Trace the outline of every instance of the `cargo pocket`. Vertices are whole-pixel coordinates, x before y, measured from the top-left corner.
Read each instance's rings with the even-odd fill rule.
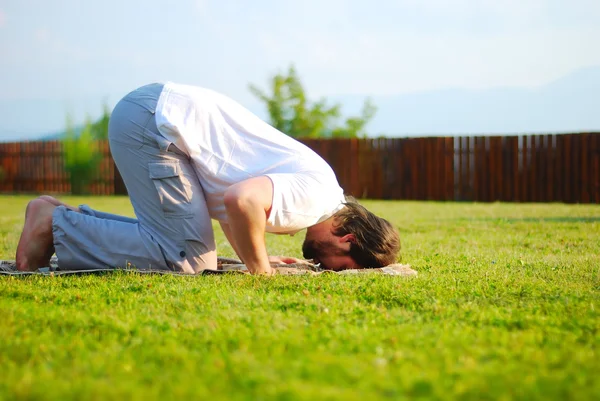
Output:
[[[192,187],[187,178],[183,175],[181,167],[178,162],[157,162],[153,163],[149,163],[149,174],[156,188],[165,217],[173,217],[188,218],[194,216],[191,205],[192,191]]]

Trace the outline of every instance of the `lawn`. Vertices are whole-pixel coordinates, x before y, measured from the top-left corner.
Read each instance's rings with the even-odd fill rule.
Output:
[[[378,276],[255,277],[234,275],[189,277],[153,276],[119,273],[101,276],[59,277],[0,277],[0,399],[50,399],[65,400],[98,399],[279,399],[286,400],[443,399],[447,400],[524,399],[529,400],[600,399],[600,240],[600,205],[498,204],[363,201],[366,206],[400,227],[404,261],[420,272],[417,278]],[[28,197],[0,197],[0,258],[13,258]],[[62,198],[74,205],[84,201],[97,209],[132,215],[126,198]],[[268,236],[269,253],[298,256],[303,234],[292,237]],[[216,236],[222,256],[234,256],[219,229]]]

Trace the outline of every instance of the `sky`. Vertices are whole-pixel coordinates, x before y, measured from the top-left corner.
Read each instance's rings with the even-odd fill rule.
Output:
[[[0,137],[24,137],[64,129],[65,114],[70,113],[77,124],[88,114],[93,118],[101,114],[103,101],[112,106],[129,91],[147,83],[170,81],[204,86],[225,93],[260,114],[260,105],[248,90],[249,82],[266,88],[270,76],[294,63],[311,98],[349,94],[377,96],[455,88],[478,89],[501,87],[534,87],[548,83],[581,68],[600,65],[600,1],[596,0],[299,0],[162,0],[111,0],[93,1],[71,0],[0,0]]]

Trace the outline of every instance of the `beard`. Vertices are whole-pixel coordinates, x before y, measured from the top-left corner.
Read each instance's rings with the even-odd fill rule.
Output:
[[[305,240],[302,246],[302,251],[304,259],[309,259],[313,260],[318,259],[322,252],[324,244],[320,241],[314,240]]]
[[[302,251],[304,259],[320,260],[323,256],[330,255],[343,255],[348,254],[337,247],[334,243],[329,241],[309,240],[305,240],[302,246]]]

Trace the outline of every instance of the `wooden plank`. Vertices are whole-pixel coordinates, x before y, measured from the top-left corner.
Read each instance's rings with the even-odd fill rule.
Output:
[[[395,156],[396,158],[395,149],[395,144],[391,138],[385,138],[384,143],[385,163],[384,167],[385,169],[383,179],[385,188],[384,189],[384,193],[385,199],[395,199],[396,187],[395,189],[396,177],[397,172],[396,169]]]
[[[494,147],[493,137],[486,137],[486,152],[487,158],[486,162],[487,174],[488,178],[487,179],[488,187],[487,191],[488,201],[491,202],[495,201],[496,193],[495,183],[496,179],[496,168],[497,166],[496,155]]]
[[[575,203],[580,202],[581,194],[581,171],[580,173],[581,157],[580,140],[581,136],[577,134],[570,135],[571,139],[571,183],[572,187],[571,188],[572,191],[571,196],[571,202]]]
[[[551,192],[553,183],[552,181],[553,179],[554,169],[553,169],[555,161],[554,160],[554,140],[555,140],[553,135],[546,135],[546,153],[544,161],[546,174],[545,179],[543,184],[543,188],[544,198],[545,202],[552,202],[553,198]]]
[[[485,165],[485,138],[481,137],[475,137],[475,172],[474,170],[475,183],[476,201],[481,202],[486,202],[486,180]]]
[[[565,183],[564,192],[564,198],[565,202],[569,203],[573,203],[573,194],[572,165],[572,158],[571,154],[572,144],[572,139],[571,135],[565,135],[563,144],[564,146],[563,160],[564,162],[563,169],[564,167],[564,185]]]
[[[421,191],[419,199],[422,200],[428,200],[428,195],[427,187],[428,183],[427,181],[428,175],[428,164],[427,151],[428,151],[427,147],[428,143],[427,142],[427,138],[423,138],[420,142],[421,150],[420,149],[421,157],[421,165],[420,170],[421,174],[420,181],[420,187]]]
[[[411,164],[412,158],[411,151],[412,149],[410,140],[406,139],[400,139],[401,158],[402,174],[400,178],[402,190],[401,188],[402,199],[410,199],[410,194],[412,193],[411,184],[412,165]]]
[[[514,141],[514,137],[504,137],[503,140],[502,150],[503,168],[503,177],[502,175],[503,184],[502,188],[503,192],[502,201],[508,201],[513,196],[512,191],[513,193],[513,165],[512,142]]]
[[[509,170],[511,165],[509,155],[507,154],[508,144],[508,137],[500,137],[500,157],[501,169],[499,169],[499,192],[500,190],[499,200],[504,202],[509,197],[510,187],[510,181],[506,178],[509,174]]]
[[[527,135],[522,135],[520,138],[520,164],[519,173],[520,191],[521,195],[520,200],[522,202],[527,202],[528,200],[527,176],[528,170],[528,139]]]
[[[511,186],[510,194],[511,194],[512,201],[520,201],[521,197],[520,187],[519,170],[519,136],[514,136],[509,139],[508,147],[508,151],[510,155],[510,160],[511,166],[509,175],[507,176]]]
[[[7,149],[7,143],[0,143],[0,192],[6,191],[6,187],[9,182],[8,172],[7,169],[8,159],[7,152],[6,147]]]
[[[4,164],[3,163],[5,177],[6,181],[7,181],[5,186],[3,190],[12,192],[14,189],[13,187],[14,183],[13,170],[14,172],[12,153],[14,144],[8,142],[4,149],[4,153],[6,160]]]
[[[420,165],[420,139],[416,138],[407,139],[407,142],[410,146],[410,182],[411,194],[408,199],[415,200],[419,199],[420,195],[419,189],[420,187],[419,179],[420,177],[419,173]]]
[[[553,199],[558,202],[562,201],[564,200],[562,196],[564,187],[562,179],[563,174],[562,170],[562,163],[563,135],[556,135],[554,138],[554,149],[553,186]]]
[[[365,173],[364,158],[364,154],[365,142],[366,141],[362,140],[357,143],[359,160],[359,167],[360,172],[359,181],[359,187],[355,197],[360,198],[362,197],[364,190],[364,179]]]
[[[62,145],[58,141],[54,141],[52,146],[54,150],[54,166],[56,174],[56,190],[61,193],[65,193],[67,191],[65,181],[64,156]]]
[[[433,143],[434,173],[435,177],[434,192],[434,200],[439,201],[443,200],[444,196],[445,166],[445,161],[443,149],[443,143],[441,137],[433,137]]]
[[[426,159],[425,163],[426,171],[426,199],[431,201],[434,197],[434,193],[433,188],[435,180],[435,164],[433,158],[433,142],[431,137],[427,137],[429,138],[425,138],[425,143]]]
[[[455,193],[455,181],[454,183],[455,175],[455,139],[451,137],[444,138],[445,164],[445,193],[444,200],[448,201],[452,201],[456,200]]]
[[[439,159],[436,153],[436,137],[428,138],[428,158],[429,174],[429,178],[430,182],[428,184],[429,188],[428,200],[437,200],[437,190],[439,179]]]
[[[538,172],[536,178],[536,197],[538,202],[545,202],[544,191],[544,187],[546,170],[546,166],[544,162],[546,154],[546,150],[545,135],[537,135],[536,158],[536,171]]]
[[[530,147],[531,151],[531,159],[530,182],[530,187],[532,191],[530,199],[533,202],[540,202],[539,175],[539,166],[540,140],[540,135],[530,135],[531,145]]]
[[[46,192],[49,185],[45,179],[45,172],[49,156],[48,152],[46,150],[46,143],[42,141],[38,145],[38,151],[41,156],[41,161],[39,164],[39,171],[37,179],[38,181],[38,192]]]
[[[545,158],[546,170],[546,176],[544,184],[544,202],[550,202],[554,201],[553,194],[553,188],[555,157],[555,135],[546,135],[546,154]]]
[[[415,150],[416,158],[415,165],[417,174],[416,175],[416,187],[415,200],[425,200],[425,168],[424,170],[425,164],[424,156],[425,157],[424,138],[417,138],[415,141]]]
[[[380,197],[377,199],[390,199],[389,195],[390,191],[389,179],[394,175],[389,171],[390,165],[390,153],[388,147],[388,138],[380,138],[379,141],[380,148],[378,150],[380,156],[377,161],[379,166],[380,176]]]
[[[421,183],[421,191],[420,200],[427,200],[429,192],[429,181],[428,183],[429,175],[429,166],[430,168],[428,153],[428,138],[424,138],[420,141],[421,147],[421,175],[420,179]]]
[[[458,144],[456,148],[456,152],[458,153],[458,169],[455,176],[456,183],[458,188],[457,193],[457,200],[465,200],[465,192],[464,173],[466,164],[465,157],[465,153],[464,146],[466,146],[466,142],[464,137],[458,137],[456,140]]]
[[[580,165],[581,192],[580,197],[580,202],[585,203],[590,203],[590,189],[589,172],[590,168],[589,163],[590,146],[589,141],[590,134],[586,133],[582,133],[580,136],[580,152],[581,156]]]
[[[502,138],[497,136],[489,137],[490,145],[490,157],[489,159],[491,183],[490,188],[490,201],[497,201],[502,200],[503,181],[502,178],[503,165],[502,154]]]
[[[411,153],[411,183],[412,195],[410,199],[415,200],[421,199],[421,185],[422,187],[421,178],[421,165],[422,161],[421,146],[422,140],[419,138],[410,139],[413,150]]]
[[[531,135],[527,135],[527,167],[525,175],[525,185],[527,189],[526,202],[535,202],[535,145],[535,135]]]
[[[358,152],[358,139],[353,137],[350,141],[350,151],[348,156],[350,160],[350,181],[348,191],[352,196],[357,196],[359,185],[359,166],[358,161],[359,157]]]
[[[372,169],[371,156],[373,152],[372,147],[372,140],[365,140],[363,150],[363,163],[362,170],[366,176],[363,179],[364,186],[361,195],[362,198],[369,198],[371,195],[371,190],[373,170]]]
[[[383,164],[381,148],[383,139],[378,138],[373,140],[375,150],[372,155],[371,161],[374,173],[371,199],[382,199],[383,195]]]
[[[483,170],[482,173],[482,182],[484,201],[487,202],[492,202],[491,190],[492,178],[492,173],[490,169],[490,138],[491,137],[487,136],[482,138],[482,150],[481,148],[482,156],[481,165]]]
[[[404,162],[402,152],[402,140],[399,138],[394,138],[392,141],[393,157],[393,161],[392,165],[394,169],[394,182],[390,184],[393,188],[392,199],[403,199],[403,191],[402,193],[404,187],[402,178],[404,173],[403,164]]]
[[[591,170],[590,171],[590,201],[594,203],[600,203],[600,133],[594,133],[590,135],[590,162],[589,162]]]
[[[391,147],[391,142],[389,138],[382,138],[380,141],[382,145],[381,154],[382,152],[382,180],[383,184],[382,189],[382,195],[383,199],[392,199],[392,194],[394,191],[392,183],[394,182],[393,154]]]
[[[466,147],[467,157],[466,170],[467,184],[468,184],[466,192],[467,196],[466,200],[475,201],[476,197],[475,192],[475,173],[474,175],[475,167],[474,169],[475,160],[474,137],[466,137]]]
[[[544,135],[536,135],[535,167],[536,172],[535,183],[536,198],[536,202],[545,202],[544,191],[544,183],[546,180],[546,165],[544,161],[546,156],[546,139]]]
[[[46,178],[48,185],[47,187],[48,193],[55,193],[55,184],[56,186],[55,179],[56,173],[54,169],[54,156],[51,141],[44,142],[44,151],[47,155],[45,166],[46,166]]]
[[[485,162],[485,137],[475,137],[474,140],[475,160],[474,179],[474,185],[475,201],[479,202],[483,202],[487,201],[486,169]]]
[[[537,170],[539,171],[538,178],[537,186],[538,190],[538,200],[541,202],[548,202],[546,195],[547,169],[547,160],[549,152],[547,139],[547,135],[539,135],[539,144],[537,164]]]
[[[529,179],[530,183],[531,191],[531,198],[530,198],[532,202],[539,202],[538,178],[539,176],[538,164],[539,154],[539,135],[530,135],[531,163],[531,167]]]
[[[458,159],[456,155],[458,143],[456,137],[445,137],[444,141],[445,161],[445,176],[446,174],[445,183],[445,195],[444,199],[447,201],[456,200],[457,190],[456,172],[458,167]]]
[[[410,174],[409,159],[407,153],[407,141],[401,138],[396,138],[396,150],[397,158],[396,162],[397,176],[397,183],[398,199],[406,199],[408,190],[407,188],[410,179],[408,178],[409,172]]]
[[[434,198],[436,201],[440,201],[444,200],[445,178],[445,160],[443,139],[444,138],[440,137],[433,138],[433,143],[434,149],[433,156],[435,160],[435,167],[434,171],[435,177],[434,194]]]
[[[501,193],[500,200],[505,202],[510,198],[511,186],[511,182],[508,178],[510,175],[511,164],[508,144],[508,137],[502,137],[500,147],[500,154],[502,166],[500,173],[500,183]]]
[[[25,185],[24,187],[25,180],[23,175],[26,168],[23,168],[24,163],[27,156],[27,143],[18,143],[17,145],[19,157],[17,161],[17,175],[16,190],[19,192],[23,192],[25,189]]]
[[[472,137],[472,154],[473,156],[471,161],[472,163],[471,169],[472,167],[472,194],[473,192],[472,201],[481,201],[480,192],[480,188],[479,179],[481,171],[479,153],[480,142],[478,137]]]
[[[41,175],[39,172],[40,164],[44,163],[43,162],[43,155],[41,155],[39,150],[40,144],[39,142],[32,142],[32,151],[30,160],[31,172],[31,179],[30,190],[34,192],[41,192],[39,186],[42,181],[37,178]]]

